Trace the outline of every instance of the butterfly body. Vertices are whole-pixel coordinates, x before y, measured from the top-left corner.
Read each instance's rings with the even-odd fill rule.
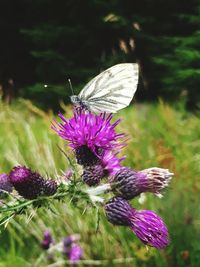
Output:
[[[72,102],[75,106],[79,106],[93,112],[103,112],[114,113],[123,108],[129,105],[132,99],[137,88],[138,80],[138,65],[131,63],[121,63],[123,64],[118,64],[104,71],[91,80],[81,91],[78,96],[74,95],[70,97]]]
[[[87,101],[86,100],[82,100],[79,96],[75,95],[71,95],[73,96],[70,96],[70,99],[73,104],[77,107],[77,106],[89,111],[90,111],[89,105]]]

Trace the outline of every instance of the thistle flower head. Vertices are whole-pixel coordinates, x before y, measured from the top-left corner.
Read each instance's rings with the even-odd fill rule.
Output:
[[[8,193],[12,192],[12,188],[13,188],[9,180],[9,178],[7,174],[4,173],[0,174],[0,197],[6,196],[5,195],[4,191],[8,192]]]
[[[145,176],[148,182],[147,190],[145,191],[151,192],[156,194],[160,194],[161,190],[162,190],[168,186],[174,174],[168,171],[170,170],[167,169],[159,168],[155,167],[151,167],[153,168],[149,168],[141,171],[138,173]]]
[[[167,227],[160,217],[152,211],[148,210],[144,210],[138,211],[135,210],[135,212],[131,218],[131,228],[138,238],[145,244],[156,248],[161,249],[165,248],[169,243],[168,231]]]
[[[140,211],[133,209],[127,201],[121,197],[115,197],[108,202],[105,206],[105,210],[107,218],[112,224],[117,225],[122,225],[130,227],[139,239],[145,244],[156,248],[161,249],[165,247],[169,244],[168,231],[166,226],[160,217],[153,212],[148,210]]]
[[[111,124],[112,115],[107,115],[104,113],[98,115],[82,111],[78,113],[78,112],[74,111],[74,117],[68,120],[60,113],[59,114],[60,119],[61,117],[62,123],[55,122],[52,126],[52,129],[56,131],[58,135],[69,142],[70,147],[76,150],[82,148],[80,147],[88,148],[88,152],[92,153],[90,158],[93,158],[93,155],[97,155],[95,156],[100,159],[103,154],[104,150],[112,150],[121,148],[125,145],[118,141],[126,136],[122,133],[118,135],[115,130],[115,127],[119,124],[120,120],[117,120],[115,123]],[[80,153],[80,151],[77,152]]]
[[[152,168],[141,171],[136,171],[130,168],[126,167],[122,167],[110,180],[110,182],[117,193],[127,199],[131,199],[135,197],[144,192],[151,192],[155,194],[160,194],[161,190],[168,186],[169,182],[170,181],[173,174],[168,171],[169,170],[158,168]]]
[[[69,252],[69,259],[71,264],[75,264],[78,263],[83,255],[83,251],[81,247],[75,243],[73,243]]]
[[[25,198],[30,199],[34,199],[41,195],[52,195],[56,192],[57,188],[57,183],[53,180],[46,180],[37,173],[32,171],[32,170],[23,166],[17,166],[12,169],[9,175],[9,180],[10,182],[18,192],[19,194]]]
[[[43,239],[41,243],[42,248],[46,250],[49,249],[50,245],[53,241],[51,234],[47,229],[44,233]]]
[[[11,171],[9,175],[10,180],[12,184],[18,184],[18,183],[20,184],[27,181],[28,180],[32,180],[31,174],[32,176],[33,174],[33,173],[30,169],[25,167],[26,166],[17,166],[15,167],[14,167]]]

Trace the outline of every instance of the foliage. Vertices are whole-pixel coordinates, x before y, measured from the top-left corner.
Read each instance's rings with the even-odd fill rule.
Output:
[[[189,1],[185,0],[170,1],[155,0],[150,2],[149,0],[135,1],[128,0],[124,2],[119,0],[107,1],[103,0],[69,1],[38,0],[32,1],[19,0],[16,4],[11,1],[1,2],[1,8],[2,12],[1,23],[4,37],[1,42],[0,47],[2,58],[0,65],[1,84],[6,79],[13,78],[15,85],[19,90],[18,94],[32,99],[41,106],[40,94],[47,91],[42,87],[38,91],[38,85],[30,86],[30,84],[58,84],[57,90],[50,90],[49,105],[56,109],[53,99],[57,92],[56,99],[66,98],[66,91],[60,89],[60,85],[65,88],[66,80],[70,77],[74,86],[78,90],[90,79],[106,68],[120,62],[139,62],[141,69],[141,78],[137,98],[144,100],[154,100],[160,96],[170,100],[176,100],[183,95],[188,98],[190,107],[198,106],[199,100],[199,20],[200,1],[196,0]],[[47,107],[43,100],[43,108]]]
[[[80,206],[78,210],[74,208],[72,202],[55,203],[52,207],[53,212],[47,209],[38,209],[37,215],[33,209],[29,209],[29,217],[17,217],[17,220],[11,220],[5,231],[1,235],[0,266],[17,266],[52,266],[47,261],[47,255],[41,251],[40,244],[45,229],[51,229],[55,239],[61,240],[63,236],[79,232],[81,236],[81,244],[85,253],[83,264],[92,266],[96,264],[102,266],[130,265],[139,266],[193,266],[198,267],[200,263],[199,252],[200,248],[199,243],[199,186],[198,179],[200,171],[199,166],[199,139],[200,127],[199,118],[185,111],[184,106],[180,105],[174,108],[161,102],[153,106],[148,104],[131,106],[117,115],[124,118],[121,124],[121,130],[126,130],[130,137],[129,144],[124,153],[128,156],[123,164],[139,170],[152,166],[168,168],[175,173],[170,190],[166,192],[163,198],[158,200],[152,195],[146,195],[147,201],[141,205],[135,199],[131,204],[138,209],[152,209],[162,216],[169,227],[171,239],[171,245],[165,250],[160,252],[153,249],[148,250],[126,228],[114,227],[106,221],[104,214],[100,211],[100,221],[98,233],[95,224],[99,212]],[[54,115],[45,113],[36,108],[29,102],[21,102],[11,108],[1,103],[0,108],[0,119],[1,123],[0,132],[0,148],[1,154],[0,166],[1,172],[9,172],[13,165],[24,164],[38,171],[45,176],[51,177],[58,176],[70,166],[64,155],[62,156],[57,146],[61,147],[68,155],[72,159],[70,151],[66,149],[64,141],[57,137],[49,128]],[[66,116],[69,118],[70,108],[63,106],[66,111]],[[64,262],[58,262],[59,266],[64,266]],[[77,170],[78,175],[82,170]]]
[[[54,111],[59,109],[61,100],[64,96],[65,102],[69,102],[69,97],[71,94],[70,89],[68,85],[49,85],[40,83],[36,83],[36,84],[24,87],[21,93],[21,97],[25,98],[26,99],[30,99],[37,104],[38,107],[46,110],[53,109]]]

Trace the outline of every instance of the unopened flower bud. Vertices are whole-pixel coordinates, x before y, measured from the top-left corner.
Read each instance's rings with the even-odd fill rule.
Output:
[[[104,169],[101,165],[95,165],[93,166],[87,167],[85,168],[83,173],[82,175],[82,179],[87,185],[92,186],[97,185],[99,184],[101,179],[103,178],[105,174]]]
[[[18,192],[19,194],[25,198],[30,199],[34,199],[42,195],[53,195],[57,190],[57,183],[53,180],[46,180],[37,173],[32,171],[32,170],[23,166],[17,166],[12,169],[9,175],[9,180],[10,182]]]
[[[0,175],[0,197],[2,197],[6,196],[6,192],[10,193],[11,191],[12,193],[12,188],[13,188],[11,183],[10,183],[8,175],[4,173],[3,173],[1,174]]]

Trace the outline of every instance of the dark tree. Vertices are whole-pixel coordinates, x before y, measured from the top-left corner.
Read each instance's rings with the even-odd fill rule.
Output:
[[[70,92],[66,93],[66,80],[70,77],[77,92],[90,79],[102,70],[120,62],[139,62],[141,69],[140,85],[137,94],[138,99],[152,100],[161,97],[171,100],[177,100],[182,95],[186,95],[190,104],[195,107],[199,102],[199,74],[200,70],[199,61],[199,14],[200,4],[199,0],[183,0],[173,1],[155,0],[127,1],[115,0],[108,1],[102,0],[61,0],[57,1],[49,0],[20,0],[16,1],[6,0],[0,2],[1,15],[0,20],[0,27],[2,36],[0,44],[0,84],[6,84],[11,79],[14,83],[14,89],[19,88],[19,94],[42,103],[48,96],[48,103],[49,107],[61,98],[66,97]],[[51,86],[44,88],[45,83],[57,86]]]

